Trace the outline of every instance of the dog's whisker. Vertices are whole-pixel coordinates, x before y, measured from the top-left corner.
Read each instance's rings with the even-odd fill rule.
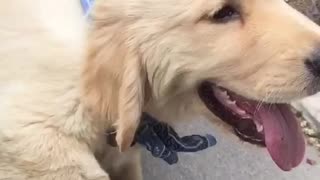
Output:
[[[272,91],[268,93],[262,98],[263,99],[259,101],[257,106],[253,114],[255,116],[258,111],[259,111],[262,106],[264,102],[268,101],[273,91]]]

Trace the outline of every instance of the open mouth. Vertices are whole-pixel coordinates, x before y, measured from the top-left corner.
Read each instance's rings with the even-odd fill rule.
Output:
[[[276,164],[284,171],[289,171],[293,168],[297,167],[303,160],[305,152],[305,144],[304,137],[297,120],[289,105],[285,104],[273,104],[251,100],[245,98],[230,91],[210,83],[203,83],[199,89],[199,95],[202,100],[209,110],[225,122],[232,126],[236,135],[245,141],[263,146],[266,146],[270,155]]]

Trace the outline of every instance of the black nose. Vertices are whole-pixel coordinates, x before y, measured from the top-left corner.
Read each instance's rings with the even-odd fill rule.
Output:
[[[306,60],[305,63],[306,66],[309,71],[315,76],[320,77],[320,54],[316,56],[315,56],[312,58]]]

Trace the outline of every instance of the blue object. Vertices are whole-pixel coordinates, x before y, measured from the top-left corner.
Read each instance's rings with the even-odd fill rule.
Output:
[[[91,9],[93,5],[94,1],[95,0],[80,0],[81,5],[85,15],[85,17],[88,17]]]
[[[143,113],[141,119],[141,123],[138,128],[135,138],[135,142],[133,143],[138,143],[146,148],[154,157],[163,159],[166,162],[171,165],[178,162],[178,152],[197,152],[208,148],[214,146],[217,142],[214,136],[210,135],[201,136],[199,135],[195,135],[180,137],[178,135],[174,130],[174,129],[167,124],[159,122],[158,120],[151,116],[146,113]],[[80,0],[85,16],[88,18],[91,9],[93,4],[94,0]]]
[[[181,137],[176,133],[174,129],[167,124],[159,122],[158,120],[144,112],[141,119],[141,123],[137,131],[135,139],[136,142],[146,147],[146,148],[154,157],[163,159],[165,161],[170,165],[174,164],[178,162],[178,152],[196,152],[204,150],[217,144],[215,137],[211,135],[199,136],[201,135],[194,135]]]

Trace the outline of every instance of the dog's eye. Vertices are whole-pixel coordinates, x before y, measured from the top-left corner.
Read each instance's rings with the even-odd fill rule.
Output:
[[[227,5],[225,6],[215,13],[213,15],[211,19],[212,21],[220,23],[229,22],[227,21],[233,20],[238,17],[239,17],[239,14],[237,10],[233,7],[229,5]]]

